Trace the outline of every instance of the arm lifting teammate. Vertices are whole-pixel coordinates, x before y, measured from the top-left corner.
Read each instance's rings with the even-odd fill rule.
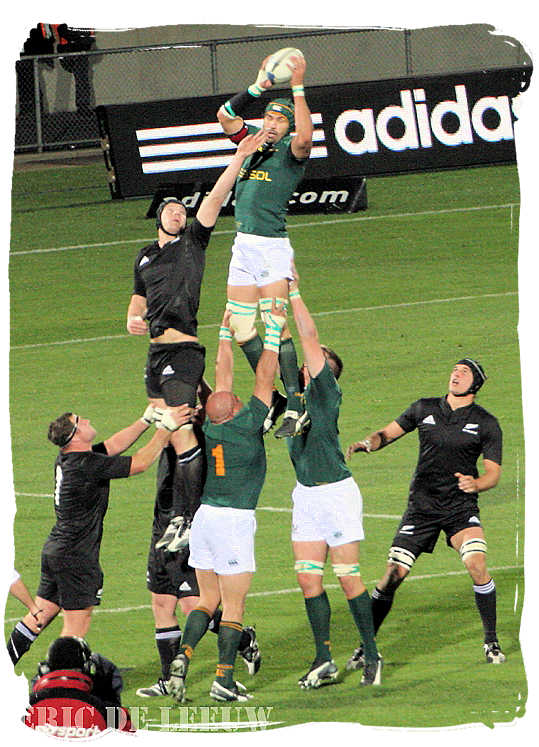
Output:
[[[290,285],[289,297],[304,354],[305,362],[298,376],[303,385],[306,407],[311,419],[310,427],[303,433],[286,440],[298,482],[293,490],[292,541],[297,579],[303,593],[305,607],[315,643],[315,658],[307,673],[297,682],[302,689],[312,689],[335,682],[338,672],[330,651],[330,603],[323,584],[323,574],[328,555],[347,601],[354,623],[365,642],[366,665],[361,685],[380,685],[382,662],[378,654],[374,635],[370,597],[361,577],[359,563],[359,545],[364,536],[362,521],[362,498],[358,487],[345,463],[338,438],[338,421],[342,396],[337,382],[343,367],[341,359],[336,353],[320,343],[315,323],[299,292],[296,276]]]
[[[63,610],[62,635],[84,637],[89,629],[93,607],[99,604],[103,585],[103,574],[99,562],[99,556],[104,518],[108,507],[110,479],[130,477],[148,469],[168,443],[172,432],[192,417],[193,411],[187,406],[171,411],[159,412],[149,405],[141,418],[103,442],[93,444],[97,432],[88,419],[67,411],[49,425],[48,439],[60,449],[54,467],[55,482],[54,503],[56,522],[43,547],[41,558],[41,576],[35,602],[39,615],[29,612],[13,629],[7,646],[14,665],[30,647],[41,631]],[[122,455],[153,423],[159,425],[152,439],[131,456]]]
[[[263,424],[271,402],[281,333],[286,319],[283,309],[273,305],[267,316],[264,348],[258,364],[253,395],[245,406],[233,391],[233,360],[232,333],[229,326],[230,313],[226,312],[221,326],[216,368],[216,388],[207,400],[207,418],[204,428],[208,466],[208,471],[200,506],[194,518],[191,535],[189,563],[195,568],[200,594],[199,604],[188,616],[179,651],[170,667],[169,692],[180,702],[184,700],[187,670],[195,648],[205,632],[218,605],[223,604],[218,636],[219,661],[209,696],[219,701],[245,701],[250,697],[243,686],[234,680],[234,663],[243,634],[242,623],[246,598],[255,568],[254,544],[255,510],[265,477],[266,459],[263,437]]]

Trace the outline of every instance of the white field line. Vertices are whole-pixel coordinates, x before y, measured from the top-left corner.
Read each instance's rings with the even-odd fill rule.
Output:
[[[506,203],[500,204],[431,210],[370,216],[360,216],[287,224],[288,229],[300,228],[351,222],[364,222],[391,219],[399,219],[419,216],[438,215],[509,208],[512,210],[521,203]],[[71,245],[60,247],[54,247],[39,249],[14,251],[10,253],[10,257],[32,254],[52,253],[73,250],[100,248],[136,243],[146,243],[155,239],[155,235],[150,237],[87,244]],[[213,231],[212,235],[222,235],[235,234],[235,229]]]
[[[469,574],[466,570],[460,570],[456,571],[449,571],[442,573],[437,573],[417,575],[409,575],[407,581],[409,582],[436,579],[442,579],[454,576],[464,576]],[[125,613],[151,609],[151,604],[144,604],[135,606],[127,607],[104,609],[97,607],[93,609],[93,614]],[[301,592],[299,586],[297,587],[275,590],[253,592],[247,595],[250,598],[257,598],[292,594]],[[516,565],[496,566],[489,569],[491,571],[501,571],[517,569],[522,569],[524,565]],[[340,589],[340,584],[328,584],[324,583],[324,588],[329,589]],[[11,624],[17,622],[21,616],[14,618],[6,618],[4,624]],[[369,587],[378,581],[378,578],[368,580],[364,582]]]
[[[279,507],[257,506],[257,511],[264,511],[284,513],[291,513],[293,508],[287,507]],[[385,514],[374,514],[364,513],[363,516],[365,518],[397,520],[401,518],[401,514],[397,515]],[[46,498],[53,498],[53,494],[30,493],[22,492],[16,492],[15,496]]]
[[[417,306],[475,300],[481,299],[517,296],[519,291],[506,291],[508,292],[492,293],[415,301],[373,306],[357,307],[312,313],[312,317],[321,317],[335,315],[413,307]],[[100,342],[109,340],[126,339],[130,338],[129,333],[123,334],[99,336],[100,337],[81,338],[41,343],[33,343],[11,346],[11,351],[31,349],[42,347],[68,345],[81,343]],[[220,323],[198,325],[198,329],[205,329],[218,328]]]

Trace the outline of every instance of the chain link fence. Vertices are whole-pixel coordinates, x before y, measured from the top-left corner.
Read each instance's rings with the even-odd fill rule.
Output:
[[[261,60],[274,49],[289,46],[301,48],[307,60],[307,86],[475,71],[529,66],[531,75],[532,61],[518,41],[491,32],[489,26],[477,24],[408,30],[398,29],[353,29],[298,31],[257,36],[127,48],[95,50],[79,54],[47,55],[22,58],[16,62],[17,92],[15,153],[99,145],[99,133],[94,108],[99,105],[152,101],[233,93],[252,83]]]

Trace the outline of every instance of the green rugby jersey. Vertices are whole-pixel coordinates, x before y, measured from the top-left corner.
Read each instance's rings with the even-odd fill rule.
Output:
[[[346,466],[344,456],[340,447],[338,425],[339,410],[342,398],[341,390],[327,361],[317,377],[311,379],[305,391],[306,408],[311,418],[311,427],[303,434],[287,439],[287,444],[298,482],[307,487],[311,487],[323,484],[337,482],[351,477],[351,473]]]
[[[243,233],[274,237],[286,237],[286,214],[289,200],[304,174],[308,159],[298,161],[292,153],[290,146],[292,136],[286,135],[277,143],[264,153],[257,152],[247,157],[237,178],[235,188],[235,212],[236,230]],[[258,128],[248,124],[249,134],[257,132]]]
[[[221,424],[213,424],[207,418],[203,428],[205,438],[207,461],[207,475],[201,502],[209,505],[245,509],[255,509],[263,486],[266,472],[266,456],[262,433],[263,423],[269,408],[256,397],[252,396],[248,404],[231,420]]]

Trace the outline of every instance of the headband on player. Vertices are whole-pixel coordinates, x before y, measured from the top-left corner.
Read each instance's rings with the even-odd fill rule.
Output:
[[[473,376],[473,383],[465,394],[474,394],[479,390],[486,380],[487,378],[483,368],[479,362],[470,358],[463,358],[457,362],[457,365],[461,364],[469,367]]]
[[[294,104],[290,99],[282,98],[271,100],[267,106],[266,105],[265,113],[270,112],[268,111],[276,112],[286,117],[289,123],[290,130],[295,126],[295,109]]]

